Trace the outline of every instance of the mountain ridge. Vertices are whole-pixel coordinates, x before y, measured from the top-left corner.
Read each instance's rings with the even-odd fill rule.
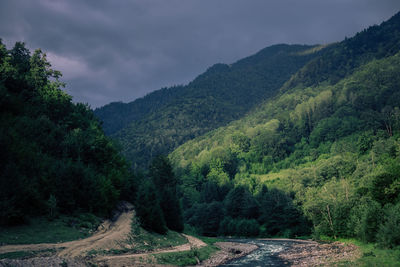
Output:
[[[310,53],[301,53],[317,46],[279,44],[265,48],[254,55],[238,61],[230,65],[218,63],[212,66],[187,85],[178,87],[169,91],[172,96],[160,104],[147,109],[130,123],[124,119],[130,115],[121,116],[125,111],[115,117],[105,111],[122,104],[109,105],[103,109],[96,109],[95,113],[101,120],[103,117],[103,127],[106,129],[119,118],[124,117],[123,122],[127,122],[124,127],[117,130],[110,130],[106,131],[121,144],[125,156],[142,167],[146,166],[153,156],[160,154],[168,154],[173,149],[184,142],[241,117],[252,108],[263,100],[273,95],[281,87],[284,82],[311,58],[315,57],[320,52]],[[158,104],[157,97],[162,95],[159,90],[141,99],[121,106],[133,106],[152,101]],[[169,89],[163,89],[166,93]]]

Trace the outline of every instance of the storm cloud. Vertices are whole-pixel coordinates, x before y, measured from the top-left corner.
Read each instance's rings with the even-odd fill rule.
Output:
[[[67,92],[72,95],[75,101],[89,103],[93,108],[115,101],[128,102],[157,89],[168,86],[187,83],[215,63],[232,63],[239,59],[250,55],[267,46],[279,43],[318,44],[328,43],[342,40],[371,25],[378,24],[400,11],[400,1],[395,0],[247,0],[63,0],[0,0],[0,36],[9,48],[17,41],[24,41],[30,49],[40,48],[47,53],[48,57],[54,68],[62,72]]]

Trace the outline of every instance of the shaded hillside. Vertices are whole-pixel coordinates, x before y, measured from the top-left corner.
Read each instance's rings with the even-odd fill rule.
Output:
[[[323,55],[314,59],[288,81],[281,90],[287,90],[290,88],[294,88],[299,85],[306,86],[312,86],[322,82],[328,82],[333,84],[350,74],[358,67],[374,59],[379,59],[396,54],[400,45],[400,32],[399,28],[400,22],[400,15],[398,14],[380,25],[372,26],[358,33],[352,38],[347,38],[342,42],[334,44],[324,51]]]
[[[29,216],[47,215],[52,219],[59,213],[72,213],[78,210],[82,212],[92,212],[99,215],[108,215],[122,195],[131,178],[127,164],[104,134],[98,121],[89,107],[83,104],[72,104],[72,98],[60,89],[64,86],[58,79],[62,73],[52,70],[46,56],[41,50],[37,50],[31,55],[22,43],[16,43],[12,49],[8,50],[0,41],[0,145],[1,154],[0,177],[0,224],[22,223]]]
[[[37,226],[46,225],[46,217],[50,220],[55,220],[60,215],[72,215],[71,222],[66,222],[64,218],[58,220],[62,224],[52,224],[57,230],[50,229],[48,234],[26,234],[34,240],[48,241],[59,230],[64,238],[71,239],[79,237],[70,226],[63,229],[63,225],[75,226],[88,221],[90,229],[97,220],[93,214],[100,216],[110,216],[119,201],[125,200],[133,203],[142,228],[164,234],[169,228],[179,231],[183,230],[182,215],[176,191],[177,179],[172,172],[172,168],[167,158],[160,157],[155,160],[146,176],[140,174],[136,176],[131,172],[128,164],[104,133],[98,120],[88,106],[80,103],[74,104],[71,97],[62,90],[63,84],[59,80],[61,73],[53,70],[44,53],[39,49],[32,54],[22,43],[17,42],[10,51],[0,41],[0,206],[0,230],[2,240],[12,239],[17,243],[22,241],[25,237],[20,239],[7,231],[9,224],[22,224],[34,217]],[[68,231],[73,233],[71,238]]]
[[[133,121],[140,120],[145,116],[159,109],[169,103],[183,92],[183,86],[177,86],[175,87],[165,88],[161,89],[129,103],[115,102],[106,105],[100,108],[95,109],[94,112],[97,117],[101,119],[104,132],[108,135],[112,135],[125,127]]]
[[[114,132],[111,136],[119,141],[122,146],[124,154],[135,163],[142,167],[147,165],[150,159],[156,155],[169,153],[180,144],[239,118],[260,102],[274,95],[283,84],[287,80],[307,62],[318,55],[319,49],[310,46],[292,45],[276,45],[267,48],[252,56],[239,61],[232,65],[218,64],[213,66],[186,86],[160,90],[129,104],[111,104],[103,108],[98,109],[94,112],[103,120],[103,125],[110,133]],[[123,119],[118,127],[112,126],[122,117],[135,119],[117,132],[116,129],[126,123],[128,119]],[[112,112],[115,116],[111,114],[106,112]]]
[[[400,232],[389,229],[399,229],[400,215],[400,140],[400,34],[400,13],[380,26],[374,26],[351,38],[327,48],[323,54],[306,65],[285,85],[278,95],[268,100],[243,118],[188,142],[169,155],[182,182],[182,199],[185,221],[204,233],[210,230],[210,222],[201,218],[213,218],[212,223],[214,233],[240,234],[241,225],[245,223],[263,235],[296,236],[300,231],[299,224],[291,224],[299,211],[311,222],[314,236],[350,237],[369,242],[376,242],[385,247],[395,247],[400,245]],[[348,54],[349,44],[356,44],[357,51]],[[223,215],[216,216],[216,206]]]

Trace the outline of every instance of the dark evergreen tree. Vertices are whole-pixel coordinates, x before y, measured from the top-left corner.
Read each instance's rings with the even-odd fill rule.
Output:
[[[259,210],[258,204],[255,199],[246,188],[242,186],[237,187],[232,189],[228,194],[225,199],[225,205],[226,211],[228,216],[235,218],[257,218]]]
[[[150,179],[144,179],[138,189],[136,201],[136,210],[141,226],[146,229],[152,231],[162,234],[166,234],[167,229],[162,210],[160,206],[159,199],[156,188],[153,183]]]
[[[153,161],[149,168],[149,175],[154,182],[157,191],[159,196],[160,203],[164,216],[166,224],[169,229],[174,230],[179,232],[183,231],[183,221],[182,210],[180,206],[180,202],[178,197],[177,186],[177,179],[174,174],[170,163],[168,159],[164,156],[157,156]]]

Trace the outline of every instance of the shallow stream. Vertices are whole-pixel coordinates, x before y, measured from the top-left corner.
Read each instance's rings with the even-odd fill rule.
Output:
[[[276,240],[238,239],[231,239],[228,241],[243,243],[254,244],[260,247],[249,254],[243,257],[232,260],[220,266],[239,266],[252,267],[275,266],[289,266],[289,263],[279,258],[277,254],[282,251],[289,247],[297,241],[283,240]]]

